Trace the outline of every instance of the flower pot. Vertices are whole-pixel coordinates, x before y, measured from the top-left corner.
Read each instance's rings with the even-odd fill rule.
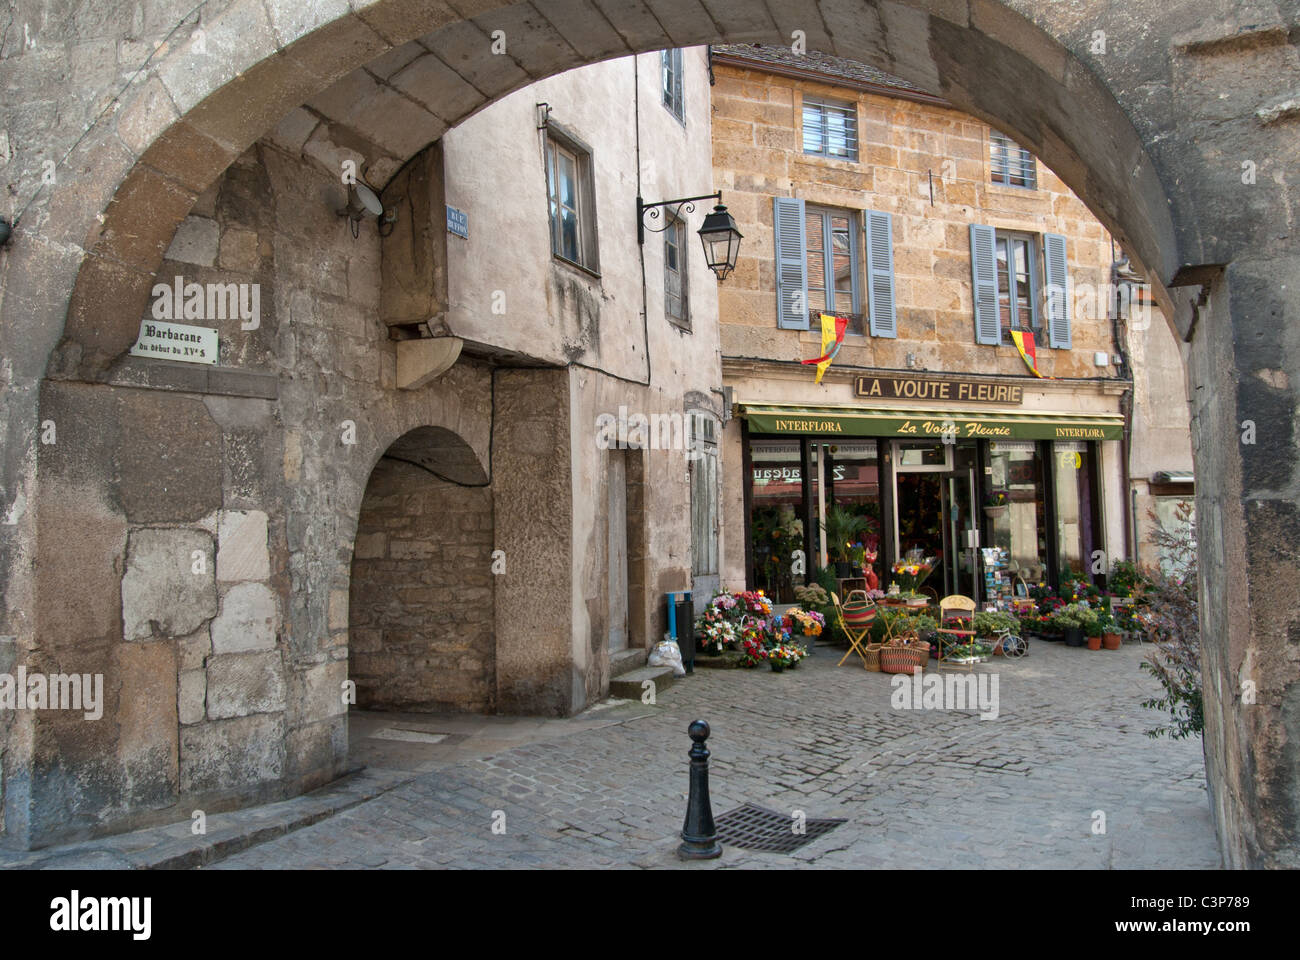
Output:
[[[1084,630],[1080,627],[1071,627],[1065,629],[1063,635],[1066,645],[1072,647],[1082,647],[1084,644]]]
[[[778,662],[770,661],[770,667],[773,673],[778,673],[783,672],[785,668],[785,664]]]
[[[928,599],[924,597],[914,597],[906,599],[906,606],[915,608],[926,607],[928,604]]]
[[[799,660],[794,660],[788,664],[788,669],[793,670],[797,668],[799,664]]]
[[[1002,516],[1008,511],[1008,504],[1000,505],[988,505],[984,507],[985,515],[991,519],[997,518]]]
[[[836,571],[836,575],[838,579],[851,579],[853,576],[853,567],[850,561],[835,561],[834,564]]]
[[[1105,650],[1118,650],[1121,645],[1121,635],[1118,633],[1105,633],[1102,637],[1102,645]]]
[[[1089,636],[1087,639],[1087,646],[1089,650],[1096,651],[1101,649],[1102,643],[1102,638],[1099,634],[1098,636]]]

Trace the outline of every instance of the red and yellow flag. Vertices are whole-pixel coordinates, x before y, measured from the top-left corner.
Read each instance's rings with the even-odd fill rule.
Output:
[[[1043,375],[1038,369],[1036,363],[1036,352],[1034,334],[1028,331],[1019,331],[1011,330],[1010,334],[1023,360],[1032,373],[1037,377],[1044,379],[1056,379]]]
[[[803,365],[817,364],[815,383],[819,384],[826,370],[837,354],[843,342],[847,325],[847,318],[824,314],[820,315],[822,338],[822,355],[813,359],[800,361]]]

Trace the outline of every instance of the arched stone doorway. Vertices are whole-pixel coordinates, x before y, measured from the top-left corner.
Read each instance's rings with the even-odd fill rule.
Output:
[[[1287,4],[1205,11],[1202,4],[1033,4],[1020,0],[911,0],[871,3],[733,0],[659,10],[635,3],[536,4],[480,3],[472,21],[441,4],[385,0],[342,12],[335,5],[237,0],[203,12],[208,55],[196,56],[178,23],[125,24],[115,32],[149,54],[124,88],[113,71],[92,90],[57,88],[44,64],[48,49],[94,57],[73,23],[48,25],[39,50],[9,57],[17,99],[67,104],[45,130],[15,137],[14,171],[40,170],[46,157],[59,157],[57,188],[22,190],[19,228],[5,255],[0,352],[6,359],[0,472],[7,537],[0,539],[6,633],[23,662],[52,634],[119,644],[115,623],[101,630],[96,611],[68,610],[58,577],[93,584],[123,555],[120,547],[74,559],[28,507],[39,495],[35,436],[49,409],[40,392],[50,380],[73,382],[85,421],[113,402],[100,386],[131,342],[163,254],[193,201],[237,156],[297,106],[325,93],[338,122],[379,142],[377,171],[391,170],[457,120],[530,80],[623,53],[721,40],[807,45],[889,69],[1014,135],[1054,168],[1156,278],[1191,290],[1175,299],[1178,334],[1191,345],[1202,569],[1212,604],[1205,609],[1207,756],[1225,857],[1231,865],[1296,863],[1296,715],[1300,676],[1293,656],[1295,584],[1300,577],[1293,418],[1300,365],[1295,348],[1297,234],[1292,225],[1297,110],[1273,80],[1296,73],[1296,14]],[[60,790],[36,782],[41,752],[60,756],[27,716],[6,739],[5,774],[20,796]],[[415,97],[390,88],[381,68],[419,37],[428,82]],[[489,38],[493,29],[504,29],[509,55],[497,56]],[[53,836],[63,824],[36,829],[14,820],[23,836]],[[351,73],[352,83],[374,90],[384,109],[341,82]],[[1257,700],[1242,702],[1244,682],[1258,685]],[[85,570],[52,572],[75,559]],[[85,466],[97,479],[114,468]]]
[[[349,609],[349,677],[356,683],[356,708],[416,712],[493,712],[497,700],[493,587],[490,558],[493,547],[493,505],[491,489],[472,449],[451,430],[422,426],[403,435],[387,449],[370,474],[361,505],[352,558]]]

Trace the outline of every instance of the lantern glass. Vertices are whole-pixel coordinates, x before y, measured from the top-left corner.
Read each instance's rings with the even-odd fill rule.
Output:
[[[714,212],[707,216],[699,232],[708,266],[722,281],[734,269],[742,236],[737,229],[734,219],[730,216],[724,205],[720,204],[714,207]]]

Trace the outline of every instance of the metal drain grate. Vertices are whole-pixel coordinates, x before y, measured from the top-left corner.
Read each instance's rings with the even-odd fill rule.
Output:
[[[793,816],[766,809],[751,803],[720,815],[715,821],[719,842],[749,850],[779,853],[791,853],[806,844],[827,833],[846,821],[842,819],[805,819],[802,833],[795,833],[796,822]]]

